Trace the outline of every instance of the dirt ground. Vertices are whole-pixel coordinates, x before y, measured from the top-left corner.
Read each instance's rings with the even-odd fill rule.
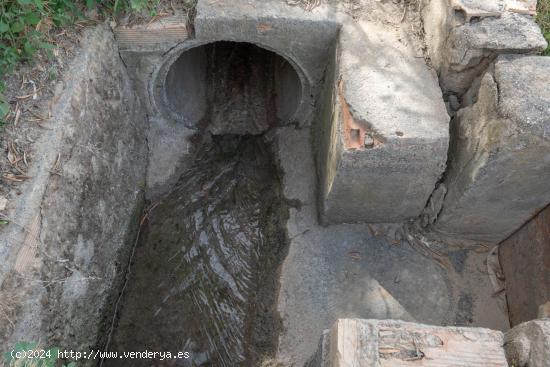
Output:
[[[51,37],[58,46],[50,57],[43,53],[38,55],[34,62],[22,64],[4,80],[6,85],[5,95],[11,107],[11,112],[8,116],[6,124],[0,133],[1,156],[0,163],[0,204],[3,200],[4,205],[0,205],[0,213],[6,221],[10,220],[8,214],[11,201],[16,199],[21,193],[18,188],[20,183],[28,179],[27,170],[34,157],[33,144],[45,128],[41,125],[49,119],[51,100],[55,93],[56,83],[67,68],[78,49],[78,43],[81,35],[82,25],[77,25],[73,29],[63,30],[52,30]]]

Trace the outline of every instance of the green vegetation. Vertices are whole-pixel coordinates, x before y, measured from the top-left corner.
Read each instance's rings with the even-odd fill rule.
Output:
[[[550,0],[538,0],[537,11],[537,15],[536,19],[542,30],[544,36],[548,42],[550,44],[550,4]],[[550,56],[550,45],[549,45],[542,54]]]
[[[2,93],[4,92],[5,86],[2,82],[5,75],[13,71],[14,67],[21,62],[32,60],[36,53],[41,51],[50,53],[56,46],[49,36],[49,31],[61,27],[67,27],[84,18],[83,14],[86,9],[97,9],[98,13],[106,17],[119,15],[128,12],[146,13],[150,16],[156,15],[155,11],[161,0],[0,0],[0,126],[4,123],[10,107]],[[191,9],[197,0],[183,0],[184,5]]]
[[[30,342],[18,342],[12,350],[5,353],[5,360],[9,367],[54,367],[58,366],[58,354],[59,348],[53,348],[45,349],[39,348],[38,343]],[[61,365],[63,367],[76,367],[76,363],[71,361],[70,363]]]
[[[70,24],[79,13],[75,3],[69,0],[4,0],[0,5],[0,79],[12,71],[15,65],[22,61],[30,60],[40,50],[52,50],[55,46],[47,40],[46,34],[42,33],[40,26],[50,21],[56,26],[64,26]],[[2,94],[5,86],[0,82],[0,125],[9,110],[9,106]]]

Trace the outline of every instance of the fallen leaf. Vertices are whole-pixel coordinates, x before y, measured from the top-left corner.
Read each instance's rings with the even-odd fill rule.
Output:
[[[8,149],[7,157],[10,164],[15,164],[17,160],[17,158],[14,153],[13,153],[11,149],[9,151]]]

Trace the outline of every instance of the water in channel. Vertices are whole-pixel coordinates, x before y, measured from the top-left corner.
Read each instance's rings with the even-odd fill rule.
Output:
[[[287,213],[281,190],[281,179],[269,147],[262,136],[227,136],[212,137],[211,143],[203,145],[196,154],[193,166],[184,172],[172,191],[157,201],[142,229],[131,267],[131,273],[119,312],[119,319],[110,346],[110,351],[187,351],[192,356],[188,359],[172,360],[104,360],[105,366],[256,366],[264,356],[274,353],[279,322],[276,310],[276,299],[278,284],[278,269],[287,251],[287,239],[284,227]]]

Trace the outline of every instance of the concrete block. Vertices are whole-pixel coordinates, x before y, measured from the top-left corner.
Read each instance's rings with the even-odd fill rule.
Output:
[[[550,320],[546,319],[544,320],[535,320],[523,323],[515,327],[506,333],[504,339],[504,346],[507,358],[510,365],[516,367],[545,367],[550,366]]]
[[[475,78],[481,75],[499,54],[532,54],[543,50],[547,44],[532,16],[536,7],[536,1],[526,0],[423,0],[422,15],[429,55],[440,77],[441,86],[444,92],[461,95],[467,91]]]
[[[352,222],[395,222],[418,216],[425,205],[445,167],[448,144],[448,117],[435,74],[426,66],[424,59],[415,57],[413,51],[399,41],[397,31],[375,24],[362,21],[344,25],[341,33],[339,49],[333,65],[332,75],[341,76],[338,82],[335,77],[326,79],[334,84],[324,86],[333,93],[326,93],[320,105],[319,126],[316,133],[318,137],[318,169],[321,178],[320,201],[321,220],[325,224]]]
[[[514,57],[501,57],[495,62],[494,71],[486,73],[481,82],[477,103],[459,111],[451,132],[450,166],[443,183],[447,190],[441,210],[433,228],[437,231],[473,240],[497,243],[506,238],[550,202],[550,93],[550,58],[536,56]]]
[[[421,366],[430,367],[435,366],[478,367],[504,367],[508,366],[502,346],[503,336],[501,332],[482,328],[448,327],[432,326],[393,320],[338,319],[328,333],[324,333],[319,349],[309,362],[308,367],[390,367]]]
[[[512,325],[516,325],[537,318],[539,307],[550,300],[550,206],[549,206],[499,245],[499,260],[504,274],[507,303],[510,320]]]

